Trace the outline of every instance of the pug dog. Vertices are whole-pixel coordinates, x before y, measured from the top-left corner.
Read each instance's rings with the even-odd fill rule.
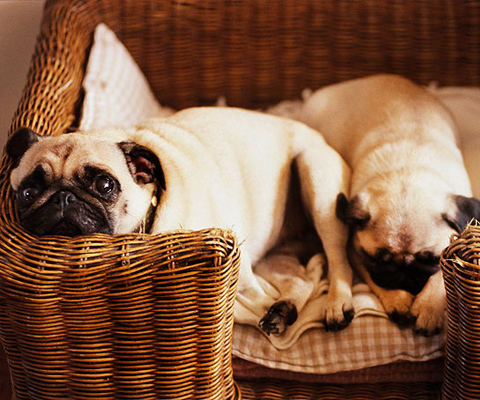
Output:
[[[201,107],[181,111],[169,117],[149,120],[132,129],[110,129],[43,137],[26,128],[18,129],[7,142],[6,151],[16,164],[11,174],[11,184],[16,196],[20,220],[24,228],[38,235],[87,235],[96,233],[117,234],[135,232],[158,233],[181,229],[193,230],[216,227],[233,230],[242,244],[242,253],[237,300],[243,309],[260,316],[259,326],[268,334],[281,334],[295,320],[311,293],[302,286],[305,276],[303,263],[323,249],[327,258],[330,283],[327,305],[321,313],[328,330],[345,328],[353,318],[351,282],[352,274],[346,252],[348,229],[335,215],[336,196],[348,190],[350,171],[343,159],[314,130],[298,122],[235,108]],[[280,268],[297,274],[291,279],[281,279],[283,297],[279,298],[279,289],[254,272],[255,265],[262,261],[262,270]],[[319,244],[312,249],[312,240],[301,241],[313,227]],[[242,323],[249,319],[235,308],[235,321]]]
[[[391,319],[402,325],[412,325],[418,333],[428,336],[440,332],[444,324],[445,304],[445,289],[438,261],[442,251],[448,245],[451,235],[460,232],[471,219],[480,217],[480,202],[472,197],[470,183],[457,142],[456,127],[450,114],[436,98],[409,80],[395,75],[374,75],[325,87],[315,92],[306,100],[298,118],[322,133],[328,143],[340,153],[352,170],[350,190],[338,196],[337,214],[352,229],[351,262],[380,299]]]

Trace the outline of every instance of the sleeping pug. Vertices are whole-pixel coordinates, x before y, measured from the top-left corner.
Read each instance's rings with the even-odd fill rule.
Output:
[[[329,86],[319,90],[306,100],[299,119],[323,133],[327,142],[341,154],[352,169],[351,183],[349,196],[342,194],[338,197],[337,213],[351,228],[353,235],[353,249],[350,260],[381,300],[391,318],[401,324],[414,324],[417,332],[426,335],[432,335],[440,331],[444,323],[445,291],[439,264],[440,255],[453,233],[460,232],[471,219],[480,215],[480,202],[472,197],[470,185],[460,151],[457,146],[456,129],[449,112],[429,93],[405,78],[393,75],[376,75]]]
[[[39,235],[86,235],[95,233],[118,234],[134,232],[159,233],[172,230],[217,227],[233,230],[242,244],[242,256],[237,299],[243,307],[261,318],[259,325],[266,333],[280,334],[293,322],[311,293],[301,285],[305,278],[304,263],[323,248],[328,259],[330,286],[327,305],[321,313],[328,329],[335,330],[347,326],[353,317],[351,284],[352,276],[346,253],[347,228],[335,215],[336,197],[349,189],[349,167],[318,133],[301,123],[240,109],[211,107],[187,109],[167,118],[150,120],[135,128],[122,130],[116,129],[43,137],[25,128],[14,133],[6,145],[7,153],[17,164],[11,175],[11,183],[16,195],[21,223],[27,230]],[[265,272],[265,263],[274,270],[279,259],[283,268],[297,275],[292,279],[283,279],[282,299],[277,289],[255,274],[253,267],[261,261]],[[311,250],[311,240],[299,241],[312,225],[322,241]],[[249,318],[236,311],[236,321],[242,323]],[[301,243],[297,254],[291,253],[292,243]]]

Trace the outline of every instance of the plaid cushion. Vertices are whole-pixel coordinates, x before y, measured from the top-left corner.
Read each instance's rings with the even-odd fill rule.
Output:
[[[443,334],[428,338],[416,335],[412,329],[401,329],[389,320],[379,300],[364,283],[356,283],[354,287],[354,304],[356,315],[350,326],[344,330],[334,333],[325,331],[321,322],[314,320],[314,315],[309,308],[315,308],[326,298],[325,292],[319,298],[311,300],[300,314],[298,320],[281,336],[266,336],[253,326],[235,324],[233,335],[233,354],[243,359],[271,368],[307,373],[326,374],[360,369],[400,361],[424,361],[442,357],[445,339]]]

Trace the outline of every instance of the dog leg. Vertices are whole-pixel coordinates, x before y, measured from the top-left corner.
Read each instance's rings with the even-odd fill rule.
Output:
[[[342,329],[349,325],[353,318],[354,314],[352,295],[352,271],[346,255],[346,246],[348,238],[348,228],[337,218],[335,210],[337,196],[348,188],[350,172],[342,158],[331,148],[325,145],[323,138],[314,131],[316,136],[312,137],[310,131],[304,138],[303,146],[296,160],[300,181],[303,201],[313,219],[315,228],[322,242],[328,262],[328,277],[330,284],[328,295],[324,310],[322,312],[326,330],[335,331]]]
[[[296,321],[298,314],[304,307],[314,290],[322,275],[322,272],[325,265],[325,260],[323,254],[317,254],[313,256],[306,267],[302,265],[298,257],[294,254],[286,254],[280,250],[274,250],[255,266],[255,272],[258,276],[263,277],[275,286],[280,291],[280,296],[276,302],[267,309],[265,314],[259,323],[259,327],[268,334],[273,334],[278,335],[282,333],[291,325]]]
[[[446,296],[442,273],[443,272],[439,271],[431,276],[422,290],[417,296],[413,304],[411,311],[412,315],[416,318],[415,330],[417,333],[428,337],[440,333],[443,328],[445,320]]]
[[[272,304],[280,295],[279,291],[274,287],[265,279],[259,276],[253,272],[248,252],[244,251],[241,256],[241,262],[237,287],[236,304],[234,310],[234,319],[236,323],[256,325],[259,319]]]

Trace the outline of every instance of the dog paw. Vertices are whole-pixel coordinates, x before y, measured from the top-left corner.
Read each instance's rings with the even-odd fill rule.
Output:
[[[326,319],[322,321],[325,327],[325,331],[328,332],[336,332],[344,329],[349,326],[352,321],[354,317],[355,313],[353,309],[351,309],[343,312],[343,318],[339,319],[335,319],[328,321]]]
[[[269,335],[271,334],[278,335],[282,334],[285,330],[297,320],[298,315],[296,306],[290,301],[279,301],[270,306],[266,313],[260,321],[258,326],[265,332]]]
[[[342,330],[349,326],[353,319],[355,314],[353,306],[352,299],[347,297],[344,301],[339,301],[338,299],[328,300],[325,309],[324,316],[321,320],[325,327],[325,332],[334,332]]]
[[[389,290],[382,293],[379,297],[389,318],[399,326],[403,328],[411,325],[415,322],[415,318],[410,311],[415,297],[411,293],[401,290]]]
[[[414,330],[418,335],[429,337],[439,334],[443,329],[445,321],[445,312],[443,304],[436,305],[435,303],[424,301],[420,298],[417,298],[412,307],[411,313],[416,319]]]
[[[396,324],[401,328],[404,328],[412,326],[415,322],[415,318],[410,312],[402,313],[395,310],[392,313],[388,314],[390,320]]]

